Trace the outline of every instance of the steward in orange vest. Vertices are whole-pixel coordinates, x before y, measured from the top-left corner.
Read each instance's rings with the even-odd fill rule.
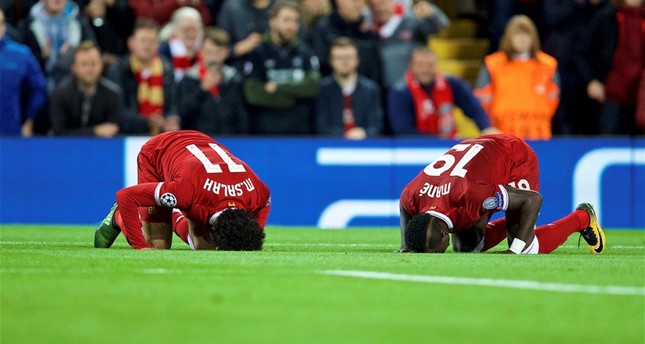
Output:
[[[539,50],[539,42],[535,28],[531,20],[527,16],[519,15],[512,18],[507,26],[499,51],[485,57],[485,64],[480,72],[474,92],[491,119],[491,124],[503,132],[515,135],[524,139],[537,140],[543,140],[550,139],[552,135],[551,122],[559,103],[559,82],[557,72],[557,60]]]

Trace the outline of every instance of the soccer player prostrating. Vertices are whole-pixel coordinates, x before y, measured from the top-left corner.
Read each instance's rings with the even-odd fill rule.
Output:
[[[526,254],[549,253],[561,245],[571,234],[579,232],[588,244],[590,252],[599,254],[604,251],[605,237],[591,204],[582,203],[570,214],[552,223],[535,228],[542,201],[539,191],[539,173],[537,157],[528,144],[513,135],[495,134],[461,141],[429,165],[404,188],[400,198],[401,228],[401,252],[416,252],[441,253],[446,251],[451,237],[454,252],[482,252],[494,247],[508,237],[510,248],[504,253]],[[499,211],[505,211],[505,217],[489,222],[492,214]]]
[[[168,249],[171,245],[173,231],[194,249],[241,250],[261,250],[265,236],[264,229],[270,209],[270,194],[268,186],[259,179],[248,165],[233,155],[223,146],[208,136],[196,131],[180,130],[157,135],[143,145],[138,156],[138,184],[122,189],[116,193],[116,202],[95,232],[94,247],[107,248],[111,246],[121,231],[134,249]]]

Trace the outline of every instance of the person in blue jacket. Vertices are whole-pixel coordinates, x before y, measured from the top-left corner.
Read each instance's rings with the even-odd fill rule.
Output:
[[[29,137],[33,135],[33,126],[34,120],[46,103],[47,97],[46,80],[38,63],[28,47],[11,40],[6,34],[7,30],[4,13],[0,9],[0,62],[0,109],[0,135]]]

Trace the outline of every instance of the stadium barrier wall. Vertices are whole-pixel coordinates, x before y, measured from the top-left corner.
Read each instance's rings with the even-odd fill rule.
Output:
[[[403,187],[429,163],[457,142],[434,139],[374,139],[356,142],[338,139],[308,138],[219,138],[220,142],[249,164],[272,190],[272,209],[268,225],[299,226],[317,226],[323,228],[339,228],[363,226],[398,226],[398,198]],[[102,219],[113,201],[115,192],[125,186],[136,183],[136,155],[147,137],[126,137],[113,139],[83,138],[39,138],[25,139],[0,137],[0,224],[96,224]],[[594,203],[605,227],[645,229],[645,138],[562,138],[544,142],[529,142],[539,157],[541,174],[540,185],[544,200],[538,224],[547,223],[567,214],[581,201]]]

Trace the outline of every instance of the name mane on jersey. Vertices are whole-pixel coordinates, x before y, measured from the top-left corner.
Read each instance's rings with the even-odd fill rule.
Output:
[[[236,196],[240,196],[246,192],[250,192],[256,189],[250,177],[241,182],[232,185],[220,183],[209,178],[206,178],[203,189],[214,193],[218,195],[222,195],[222,194],[226,197]]]
[[[426,182],[423,186],[419,191],[419,196],[425,195],[431,198],[439,198],[450,193],[451,183],[448,183],[436,186]]]

